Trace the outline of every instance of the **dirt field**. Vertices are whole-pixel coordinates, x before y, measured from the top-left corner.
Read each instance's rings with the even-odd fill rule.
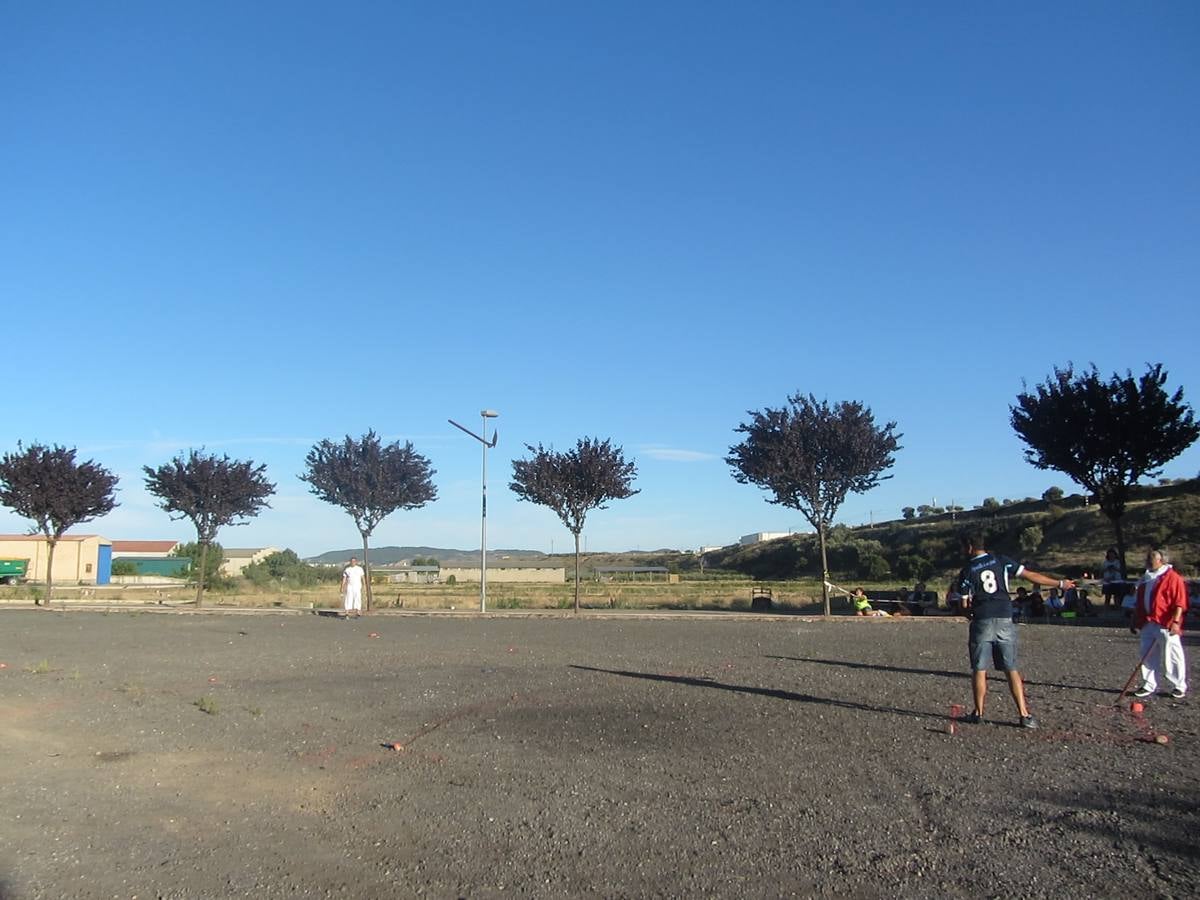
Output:
[[[1197,896],[1200,885],[1196,701],[1154,700],[1141,720],[1111,705],[1135,662],[1134,637],[1117,628],[1022,625],[1022,664],[1040,731],[1018,730],[1010,701],[994,682],[988,723],[949,731],[951,703],[969,704],[964,622],[946,619],[816,621],[727,615],[470,617],[382,614],[347,623],[315,615],[0,611],[0,898],[256,897],[741,896],[980,897]]]

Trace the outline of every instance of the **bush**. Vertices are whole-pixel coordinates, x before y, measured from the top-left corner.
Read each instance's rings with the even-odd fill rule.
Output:
[[[903,579],[918,580],[925,580],[932,574],[933,568],[932,563],[925,557],[915,554],[907,554],[900,557],[897,561],[897,572]]]
[[[890,567],[885,557],[876,554],[863,557],[860,561],[857,576],[862,579],[876,581],[884,579],[890,572]]]
[[[1022,551],[1027,552],[1035,552],[1041,544],[1044,536],[1041,527],[1034,525],[1025,528],[1021,531],[1018,542]]]

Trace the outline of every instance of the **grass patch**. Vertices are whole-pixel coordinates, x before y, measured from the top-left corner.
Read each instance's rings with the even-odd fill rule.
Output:
[[[219,706],[215,699],[209,696],[203,696],[192,703],[200,710],[209,715],[217,715],[219,711]]]
[[[44,659],[26,669],[28,673],[37,675],[46,674],[52,671],[51,667],[48,660]]]
[[[258,717],[262,715],[262,709],[258,707],[246,707],[247,712],[254,717]]]
[[[126,694],[135,705],[141,705],[145,698],[146,692],[144,687],[138,683],[124,682],[114,689],[116,692]]]

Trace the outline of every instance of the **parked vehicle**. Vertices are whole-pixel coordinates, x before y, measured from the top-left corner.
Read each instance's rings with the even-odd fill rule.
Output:
[[[13,585],[25,580],[27,574],[29,559],[0,558],[0,584]]]

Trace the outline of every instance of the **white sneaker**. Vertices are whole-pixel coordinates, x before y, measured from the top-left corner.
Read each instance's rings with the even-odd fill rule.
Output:
[[[1154,693],[1154,691],[1144,687],[1143,687],[1134,692],[1134,696],[1138,698],[1144,698],[1152,696]]]

